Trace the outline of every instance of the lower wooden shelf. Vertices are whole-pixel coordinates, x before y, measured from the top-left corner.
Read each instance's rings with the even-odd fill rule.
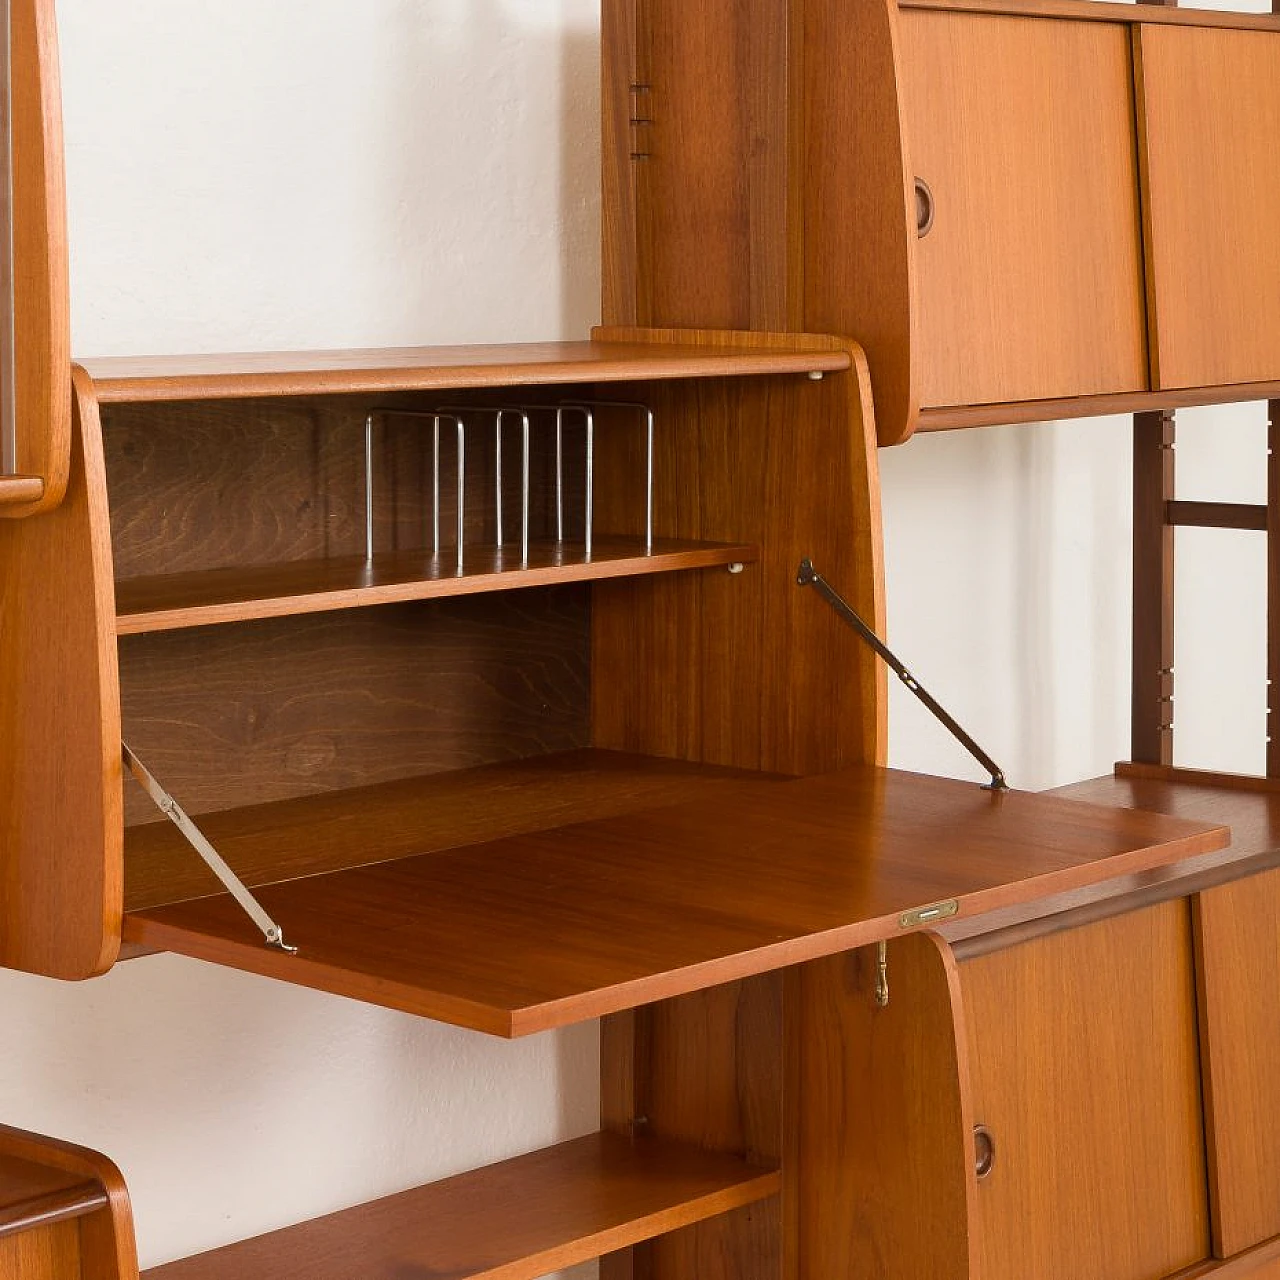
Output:
[[[335,826],[368,848],[341,870],[263,887],[258,896],[300,952],[291,956],[270,948],[231,897],[221,895],[136,910],[125,917],[125,940],[507,1037],[535,1033],[874,943],[916,929],[1159,867],[1222,847],[1229,837],[1224,828],[1016,792],[993,793],[968,783],[868,767],[803,780],[710,781],[705,791],[676,804],[452,848],[441,848],[430,808],[400,807],[390,825],[365,791],[274,805],[260,827],[225,813],[207,825],[216,842],[221,823],[236,829],[237,842],[224,851],[232,865],[266,863],[261,846],[308,849],[333,843]],[[394,827],[394,851],[382,836]]]
[[[780,1190],[780,1173],[747,1164],[743,1159],[682,1145],[600,1133],[143,1273],[143,1280],[239,1280],[266,1275],[278,1280],[407,1280],[410,1276],[442,1280],[530,1280],[769,1197]]]
[[[98,1182],[83,1175],[10,1157],[0,1157],[0,1238],[84,1216],[107,1207],[109,1197]]]

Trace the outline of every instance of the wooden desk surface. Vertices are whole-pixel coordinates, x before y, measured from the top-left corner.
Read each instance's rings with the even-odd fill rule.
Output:
[[[505,1036],[533,1033],[894,937],[912,926],[903,913],[955,899],[959,918],[1177,861],[1225,846],[1225,828],[1017,792],[991,793],[972,784],[867,767],[799,781],[745,783],[698,801],[303,879],[262,889],[259,896],[301,953],[292,957],[270,949],[229,896],[219,896],[136,912],[126,919],[127,940]],[[302,817],[289,839],[308,841]]]

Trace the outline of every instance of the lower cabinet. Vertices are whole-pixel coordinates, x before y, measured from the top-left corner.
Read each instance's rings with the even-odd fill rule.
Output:
[[[1226,1259],[1280,1235],[1280,922],[1280,871],[1273,871],[1203,891],[1194,901],[1200,968],[1200,1011],[1215,1255]],[[1280,1278],[1280,1259],[1260,1275]]]
[[[986,1129],[992,1144],[990,1170],[979,1181],[976,1218],[980,1280],[1156,1280],[1173,1275],[1209,1257],[1209,1223],[1197,1029],[1191,907],[1184,898],[993,951],[961,950],[960,977],[975,1123]]]

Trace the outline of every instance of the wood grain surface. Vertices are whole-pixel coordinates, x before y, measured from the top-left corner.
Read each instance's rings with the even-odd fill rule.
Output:
[[[734,795],[736,784],[753,775],[670,760],[586,750],[531,757],[475,769],[404,779],[363,788],[209,814],[199,824],[246,883],[257,886],[508,837],[697,799],[708,802]],[[126,908],[136,910],[219,893],[219,883],[169,822],[152,822],[126,831]],[[298,825],[306,826],[307,839],[297,839]]]
[[[1191,1267],[1168,1280],[1280,1280],[1280,1239],[1275,1239],[1226,1261],[1213,1261]]]
[[[83,380],[77,381],[75,462],[62,506],[32,519],[0,523],[0,965],[66,979],[83,979],[110,968],[119,947],[122,874],[120,799],[119,703],[111,590],[112,573],[102,456],[96,408]]]
[[[694,1144],[709,1151],[736,1153],[754,1164],[775,1167],[783,1154],[783,982],[780,974],[769,974],[664,1001],[606,1019],[602,1036],[602,1118],[606,1126]],[[776,1197],[656,1238],[642,1246],[602,1261],[601,1280],[633,1280],[638,1274],[651,1280],[695,1274],[702,1280],[769,1280],[777,1276],[782,1242],[781,1205]]]
[[[929,1276],[935,1280],[967,1280],[978,1273],[974,1217],[976,1196],[967,1056],[954,963],[945,945],[931,934],[916,934],[891,942],[888,951],[889,1004],[882,1009],[875,1004],[876,948],[811,962],[788,974],[789,1059],[795,1072],[786,1087],[795,1133],[796,1252],[800,1276],[854,1276],[874,1280]]]
[[[922,406],[967,405],[1144,390],[1148,387],[1136,167],[1132,134],[1133,93],[1129,33],[1124,26],[908,10],[900,18],[903,106],[911,167],[931,186],[937,208],[934,224],[917,249],[919,398]]]
[[[76,1222],[56,1224],[49,1228],[0,1239],[0,1280],[78,1280],[83,1275],[79,1233]]]
[[[54,0],[10,0],[10,44],[13,133],[14,324],[16,336],[17,472],[41,481],[44,489],[28,503],[16,505],[0,500],[0,517],[37,514],[59,505],[66,491],[73,461],[68,264],[61,96]]]
[[[918,416],[917,429],[923,431],[956,429],[980,426],[1052,421],[1087,416],[1138,412],[1273,398],[1280,392],[1280,382],[1273,380],[1228,386],[1208,386],[1135,393],[1131,392],[1022,401],[1015,404],[990,404],[924,409]],[[1103,4],[1106,0],[1084,0],[1091,4]]]
[[[1280,1107],[1280,871],[1272,871],[1198,894],[1194,900],[1204,1072],[1215,1254],[1226,1258],[1280,1235],[1280,1135],[1274,1122]]]
[[[95,1184],[103,1194],[104,1206],[73,1221],[55,1224],[52,1228],[0,1240],[0,1276],[5,1280],[138,1280],[137,1254],[131,1206],[124,1180],[114,1164],[98,1153],[63,1142],[0,1126],[0,1161],[21,1160]],[[3,1269],[8,1262],[16,1268],[10,1273]]]
[[[808,555],[883,634],[884,606],[879,482],[869,376],[861,350],[845,346],[855,371],[816,382],[803,379],[735,380],[652,389],[669,429],[659,436],[658,469],[678,482],[658,490],[658,528],[670,536],[747,542],[760,547],[760,561],[739,576],[714,573],[595,584],[593,600],[593,745],[752,769],[801,774],[883,759],[886,736],[884,667],[820,599],[795,585],[800,560]],[[634,458],[621,451],[629,439],[614,432],[600,452],[601,476],[633,470]],[[633,528],[634,512],[610,507],[613,523]],[[800,339],[758,334],[762,347]],[[838,346],[838,339],[803,339]]]
[[[518,544],[501,548],[479,547],[466,553],[465,572],[458,573],[455,553],[395,552],[377,556],[294,562],[259,568],[229,568],[130,580],[117,586],[117,633],[128,635],[421,600],[449,598],[552,585],[730,566],[754,561],[759,553],[751,546],[656,538],[652,550],[646,552],[644,538],[594,537],[590,559],[582,543],[534,542],[524,560]]]
[[[144,1280],[242,1280],[249,1276],[273,1276],[281,1280],[403,1280],[411,1275],[440,1280],[528,1280],[774,1194],[779,1174],[741,1160],[667,1142],[631,1142],[611,1134],[597,1134],[206,1254],[146,1271]]]
[[[1152,330],[1152,384],[1162,388],[1250,382],[1275,377],[1280,367],[1280,249],[1269,212],[1280,198],[1280,168],[1275,164],[1274,140],[1280,129],[1280,34],[1142,25],[1135,34],[1135,62],[1139,85],[1139,138],[1147,221],[1147,277]]]
[[[620,252],[610,244],[634,224],[636,314],[605,313],[612,323],[778,330],[788,327],[788,166],[790,137],[786,0],[705,0],[694,7],[677,0],[647,0],[635,11],[634,72],[613,72],[610,90],[629,92],[632,82],[648,85],[628,105],[639,125],[633,127],[627,153],[634,172],[634,187],[618,186],[624,196],[634,191],[634,213],[618,218],[619,207],[610,202],[605,227],[606,255],[611,261]]]
[[[84,1215],[102,1208],[108,1204],[106,1192],[96,1180],[85,1178],[82,1174],[52,1168],[12,1157],[0,1157],[0,1238]]]
[[[792,33],[794,63],[800,84],[798,183],[802,210],[793,217],[790,234],[802,253],[803,325],[813,331],[848,334],[868,352],[880,444],[891,445],[907,439],[914,429],[923,369],[918,341],[916,214],[912,146],[903,117],[902,94],[910,67],[903,62],[898,5],[892,0],[873,0],[852,6],[837,0],[804,0]]]
[[[857,947],[903,931],[903,913],[954,898],[962,916],[1165,864],[1224,845],[1226,831],[1124,810],[1114,811],[1021,793],[991,793],[969,784],[866,767],[817,778],[743,785],[730,804],[686,804],[263,888],[259,896],[302,953],[290,957],[268,948],[235,903],[226,895],[134,913],[125,921],[128,940],[501,1035],[529,1034]],[[301,801],[291,839],[311,839]],[[941,862],[936,851],[945,837],[950,856]]]
[[[649,343],[568,342],[504,345],[147,357],[113,357],[81,361],[103,403],[347,394],[375,395],[409,391],[709,377],[846,369],[848,365],[837,349],[817,353],[799,348],[764,350],[748,343],[711,349],[670,345],[660,349]]]
[[[195,814],[442,772],[589,745],[589,602],[581,585],[526,591],[128,637],[119,642],[124,736],[167,787]],[[130,823],[160,819],[156,810],[129,781],[126,815]]]
[[[1130,4],[1114,3],[1109,0],[899,0],[903,9],[923,10],[1092,21],[1116,24],[1152,24],[1197,27],[1215,27],[1280,32],[1280,20],[1270,14],[1189,7],[1147,7],[1137,10]]]
[[[1085,1276],[1138,1280],[1167,1276],[1210,1255],[1190,911],[1186,901],[1175,901],[970,961],[960,966],[976,1122],[989,1128],[995,1143],[995,1167],[977,1189],[980,1270],[983,1280],[1078,1280]]]

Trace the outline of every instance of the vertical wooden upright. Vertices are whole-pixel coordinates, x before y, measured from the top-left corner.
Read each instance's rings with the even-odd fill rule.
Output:
[[[1133,610],[1131,752],[1133,761],[1167,766],[1172,764],[1174,625],[1174,528],[1167,518],[1167,506],[1175,497],[1175,427],[1173,411],[1134,414],[1133,451]]]
[[[1131,758],[1138,762],[1169,766],[1173,763],[1174,562],[1174,529],[1167,516],[1167,504],[1175,501],[1175,415],[1172,410],[1134,414],[1133,442],[1133,518],[1134,526]],[[1137,0],[1141,4],[1175,7],[1178,0]]]

